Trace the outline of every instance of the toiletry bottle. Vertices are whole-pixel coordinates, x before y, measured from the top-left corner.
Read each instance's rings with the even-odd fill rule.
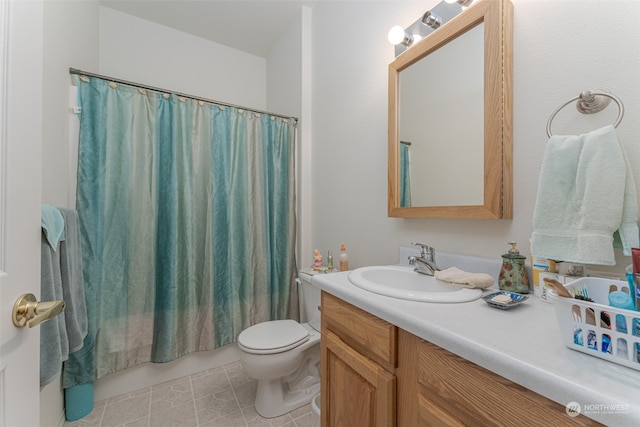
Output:
[[[640,311],[640,248],[632,248],[632,264],[635,286],[635,304],[636,310]]]
[[[630,291],[630,295],[632,300],[633,307],[632,310],[636,310],[638,309],[636,305],[637,304],[636,299],[636,289],[635,278],[633,272],[633,265],[631,264],[627,266],[625,270],[627,282],[629,286]]]
[[[327,259],[327,266],[328,272],[332,272],[334,270],[332,253],[329,249]]]
[[[499,277],[499,287],[501,290],[524,294],[529,293],[529,282],[524,263],[525,257],[520,255],[515,242],[508,242],[511,246],[511,248],[507,254],[502,255],[503,262]]]
[[[349,270],[348,263],[348,255],[346,251],[346,247],[344,243],[342,243],[341,247],[341,251],[339,259],[339,263],[340,271],[347,271]]]

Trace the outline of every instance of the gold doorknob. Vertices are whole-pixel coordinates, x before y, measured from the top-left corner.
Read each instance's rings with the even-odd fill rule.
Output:
[[[14,305],[12,318],[15,326],[20,327],[27,326],[31,328],[49,320],[62,312],[65,307],[65,302],[62,300],[43,302],[38,302],[34,294],[27,293],[20,296]]]

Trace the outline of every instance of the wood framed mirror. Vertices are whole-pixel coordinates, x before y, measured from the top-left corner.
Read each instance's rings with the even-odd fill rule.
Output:
[[[477,0],[471,6],[401,54],[389,66],[388,216],[393,217],[416,218],[451,218],[506,219],[512,218],[512,8],[510,0]]]

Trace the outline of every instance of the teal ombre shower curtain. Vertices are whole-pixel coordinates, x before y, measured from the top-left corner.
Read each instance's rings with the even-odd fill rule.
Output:
[[[400,207],[411,207],[410,163],[409,143],[401,142],[399,147],[400,155],[400,181],[399,185],[400,187]]]
[[[243,329],[258,322],[289,317],[289,307],[295,273],[294,121],[137,88],[92,77],[79,80],[79,97],[81,109],[77,196],[89,317],[89,335],[81,352],[72,354],[65,366],[64,387],[87,383],[108,374],[145,362],[168,362],[191,352],[212,349],[234,342]]]

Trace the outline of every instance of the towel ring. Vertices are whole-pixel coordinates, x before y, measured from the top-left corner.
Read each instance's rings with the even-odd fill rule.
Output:
[[[571,103],[577,100],[576,107],[578,111],[584,114],[594,114],[601,111],[608,106],[612,99],[617,104],[619,111],[618,117],[612,126],[616,129],[621,122],[624,115],[624,106],[621,100],[617,97],[605,91],[600,90],[594,91],[586,90],[579,95],[569,100],[557,108],[551,115],[548,121],[546,129],[548,137],[552,137],[551,128],[551,123],[560,110]]]

